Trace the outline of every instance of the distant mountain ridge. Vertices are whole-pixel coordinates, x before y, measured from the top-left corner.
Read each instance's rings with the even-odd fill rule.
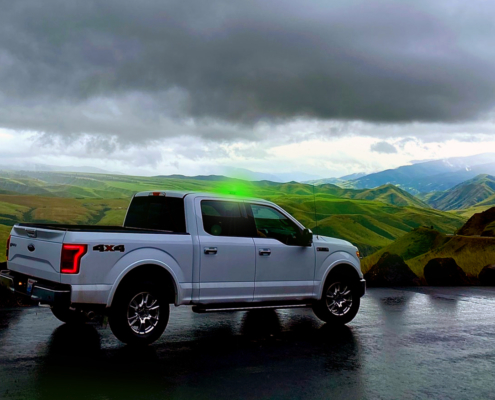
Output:
[[[327,183],[335,184],[347,188],[353,188],[358,189],[373,188],[388,184],[393,184],[412,194],[429,193],[437,191],[445,191],[465,181],[473,178],[481,174],[495,175],[495,153],[485,153],[473,156],[448,158],[440,160],[420,161],[414,161],[413,164],[356,177],[350,175],[338,178],[334,178],[320,179],[307,182],[312,184],[319,185]]]
[[[434,208],[446,211],[464,209],[481,204],[491,199],[495,200],[495,176],[483,174],[475,177],[475,178],[465,181],[446,191],[442,192],[434,192],[424,197],[425,201]]]
[[[394,184],[411,193],[429,192],[442,190],[446,190],[464,181],[482,173],[495,175],[495,153],[485,153],[476,156],[447,158],[448,159],[429,161],[400,167],[379,172],[362,177],[351,181],[354,187],[359,188],[371,188],[389,183]]]

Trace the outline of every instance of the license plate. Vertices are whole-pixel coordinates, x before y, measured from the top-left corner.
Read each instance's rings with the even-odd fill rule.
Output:
[[[27,288],[26,290],[27,294],[31,294],[32,292],[33,287],[36,282],[36,280],[32,279],[28,279],[27,284]]]

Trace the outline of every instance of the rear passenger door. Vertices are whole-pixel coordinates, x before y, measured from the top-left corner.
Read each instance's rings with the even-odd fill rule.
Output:
[[[240,201],[203,198],[198,198],[195,205],[198,222],[198,234],[200,245],[200,303],[249,302],[253,300],[254,292],[255,268],[255,247],[253,239],[253,230],[252,219],[248,218],[244,204]]]

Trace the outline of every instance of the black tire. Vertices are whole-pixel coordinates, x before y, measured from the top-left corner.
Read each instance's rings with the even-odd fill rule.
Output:
[[[83,324],[89,321],[85,313],[79,310],[74,310],[67,307],[57,307],[55,306],[50,308],[54,316],[61,321],[67,324]]]
[[[109,325],[114,335],[121,341],[130,345],[148,345],[160,338],[167,325],[169,317],[169,305],[163,292],[155,285],[149,282],[142,282],[131,286],[122,288],[118,291],[110,310],[109,317]]]
[[[353,320],[359,310],[360,304],[359,282],[351,278],[344,275],[337,275],[335,276],[330,276],[323,289],[322,298],[313,305],[313,310],[316,316],[323,321],[335,325],[343,325],[348,323]],[[345,295],[346,294],[349,290],[349,294]]]

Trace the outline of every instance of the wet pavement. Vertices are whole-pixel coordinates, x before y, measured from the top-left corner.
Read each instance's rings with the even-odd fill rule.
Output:
[[[424,399],[495,399],[495,288],[411,288],[405,289],[370,289],[363,299],[359,314],[347,327],[337,330],[320,322],[309,309],[240,312],[215,314],[193,314],[188,307],[172,308],[169,326],[159,342],[144,349],[134,349],[123,345],[114,338],[110,330],[87,325],[75,328],[62,324],[52,316],[49,309],[39,308],[0,310],[0,399],[259,399],[263,398],[278,399]]]

